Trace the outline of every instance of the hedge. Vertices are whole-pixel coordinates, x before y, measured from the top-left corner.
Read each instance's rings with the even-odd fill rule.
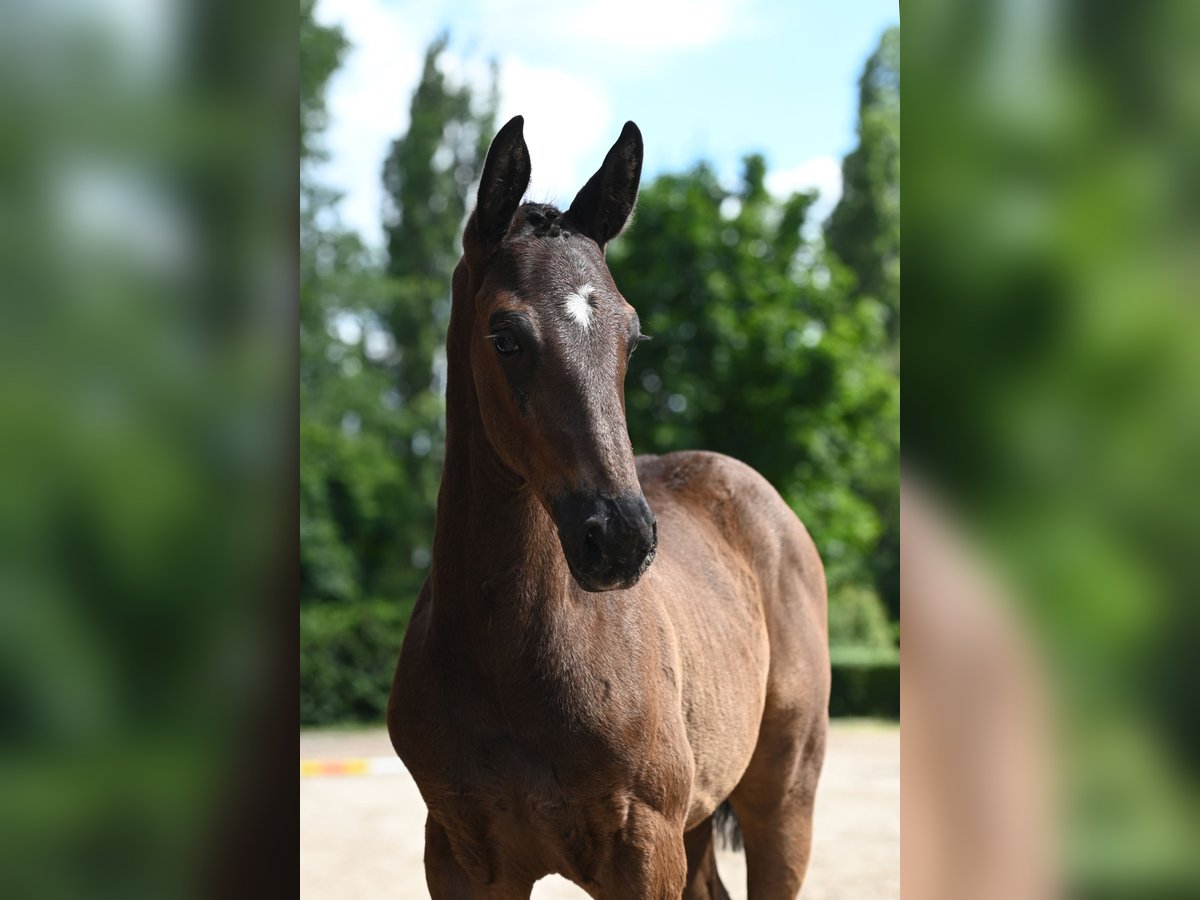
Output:
[[[305,726],[347,723],[378,723],[384,721],[392,677],[413,602],[373,600],[345,604],[335,603],[303,607],[300,616],[300,723]]]
[[[876,717],[900,719],[899,681],[900,673],[900,656],[898,650],[850,647],[831,648],[832,680],[830,711],[831,717]]]
[[[351,723],[378,723],[384,720],[393,671],[412,604],[374,600],[345,604],[326,604],[304,607],[301,612],[300,669],[300,719],[303,726]],[[832,651],[832,684],[830,715],[836,717],[899,717],[899,653],[895,650],[836,646]]]

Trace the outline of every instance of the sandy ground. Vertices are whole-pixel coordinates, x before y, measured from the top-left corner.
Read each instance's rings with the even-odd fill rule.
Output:
[[[414,783],[406,773],[368,776],[308,776],[300,779],[300,895],[307,900],[406,900],[427,897],[422,862],[425,808]],[[813,855],[802,897],[812,900],[890,900],[899,897],[899,730],[896,726],[865,722],[835,722],[831,729],[824,774],[818,791]],[[386,733],[379,729],[366,731],[302,731],[300,738],[301,760],[393,755]],[[722,877],[734,900],[746,899],[744,856],[723,850],[717,858]],[[586,899],[584,891],[556,876],[538,882],[532,896],[538,900]]]

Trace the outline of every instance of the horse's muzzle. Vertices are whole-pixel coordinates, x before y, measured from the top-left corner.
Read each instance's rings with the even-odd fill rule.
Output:
[[[571,494],[553,502],[551,506],[563,551],[572,575],[584,590],[596,592],[633,587],[653,561],[657,545],[657,530],[655,518],[642,495],[638,493],[612,498],[596,495]]]

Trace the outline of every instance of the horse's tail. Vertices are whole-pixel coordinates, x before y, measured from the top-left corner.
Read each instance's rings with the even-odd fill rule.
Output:
[[[743,849],[743,835],[735,813],[730,803],[727,799],[713,812],[713,827],[715,835],[719,838],[724,848],[739,851]]]

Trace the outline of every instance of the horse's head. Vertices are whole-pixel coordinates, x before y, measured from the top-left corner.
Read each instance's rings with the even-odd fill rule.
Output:
[[[464,233],[464,257],[475,294],[468,355],[485,435],[502,463],[524,481],[553,519],[571,573],[584,590],[600,591],[632,587],[651,563],[657,544],[656,523],[640,488],[625,419],[623,384],[629,358],[641,337],[638,316],[616,287],[605,261],[604,246],[624,228],[636,201],[643,154],[641,135],[634,123],[628,122],[600,168],[581,189],[566,213],[546,204],[520,203],[530,179],[529,153],[522,134],[523,119],[517,116],[498,132],[487,155],[475,209]]]

